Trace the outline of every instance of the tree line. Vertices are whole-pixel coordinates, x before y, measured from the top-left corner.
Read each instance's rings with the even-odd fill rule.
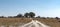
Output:
[[[20,13],[15,16],[8,16],[7,18],[44,18],[45,20],[45,17],[39,17],[41,16],[34,17],[36,16],[34,12],[28,12],[30,13],[26,13],[23,15]],[[0,18],[5,18],[4,16],[0,16]],[[54,18],[58,19],[60,18],[56,17]],[[49,18],[48,16],[47,18]]]
[[[22,17],[29,18],[34,18],[35,17],[35,13],[33,12],[28,12],[30,13],[26,13],[23,15],[20,13],[15,16],[8,16],[8,18],[14,18],[12,17],[16,18],[18,17],[18,18]],[[6,18],[4,16],[0,16],[0,18]]]
[[[35,13],[31,12],[29,13],[25,13],[24,15],[20,14],[19,14],[16,16],[14,17],[23,17],[30,18],[34,18],[35,17]]]

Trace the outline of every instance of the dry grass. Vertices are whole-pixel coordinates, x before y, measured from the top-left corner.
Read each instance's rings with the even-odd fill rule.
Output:
[[[16,23],[27,23],[31,21],[33,19],[25,18],[0,18],[0,25],[8,25]],[[60,18],[59,20],[55,19],[46,19],[34,18],[34,20],[38,20],[39,21],[52,27],[60,27],[60,22],[57,21],[60,21]]]

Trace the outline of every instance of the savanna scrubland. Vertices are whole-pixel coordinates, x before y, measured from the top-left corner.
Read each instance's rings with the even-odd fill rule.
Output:
[[[27,18],[0,18],[0,25],[8,25],[6,26],[13,25],[18,25],[14,23],[28,23],[32,21],[32,19],[35,20],[37,20],[43,23],[52,27],[60,27],[60,19],[52,18],[31,18],[33,19]]]
[[[0,16],[0,27],[2,25],[6,25],[4,26],[9,27],[11,25],[16,26],[28,23],[32,21],[32,20],[36,20],[43,23],[44,24],[45,24],[51,27],[60,27],[60,18],[56,17],[55,18],[45,17],[41,17],[39,16],[35,17],[35,13],[31,12],[29,13],[25,13],[24,16],[21,14],[16,15],[18,16],[7,16],[9,17]]]

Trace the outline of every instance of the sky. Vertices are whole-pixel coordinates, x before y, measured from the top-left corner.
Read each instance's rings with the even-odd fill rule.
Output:
[[[60,0],[0,0],[0,16],[15,16],[20,13],[23,14],[27,12],[33,12],[37,15],[36,16],[49,17],[60,17]]]

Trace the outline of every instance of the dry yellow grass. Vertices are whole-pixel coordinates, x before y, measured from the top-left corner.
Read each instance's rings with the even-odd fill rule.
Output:
[[[0,25],[8,25],[16,23],[27,23],[31,21],[33,19],[25,18],[0,18]],[[60,27],[60,22],[57,21],[60,21],[60,18],[59,20],[55,19],[48,19],[50,18],[44,19],[38,18],[34,18],[34,20],[37,20],[43,23],[52,27]]]

